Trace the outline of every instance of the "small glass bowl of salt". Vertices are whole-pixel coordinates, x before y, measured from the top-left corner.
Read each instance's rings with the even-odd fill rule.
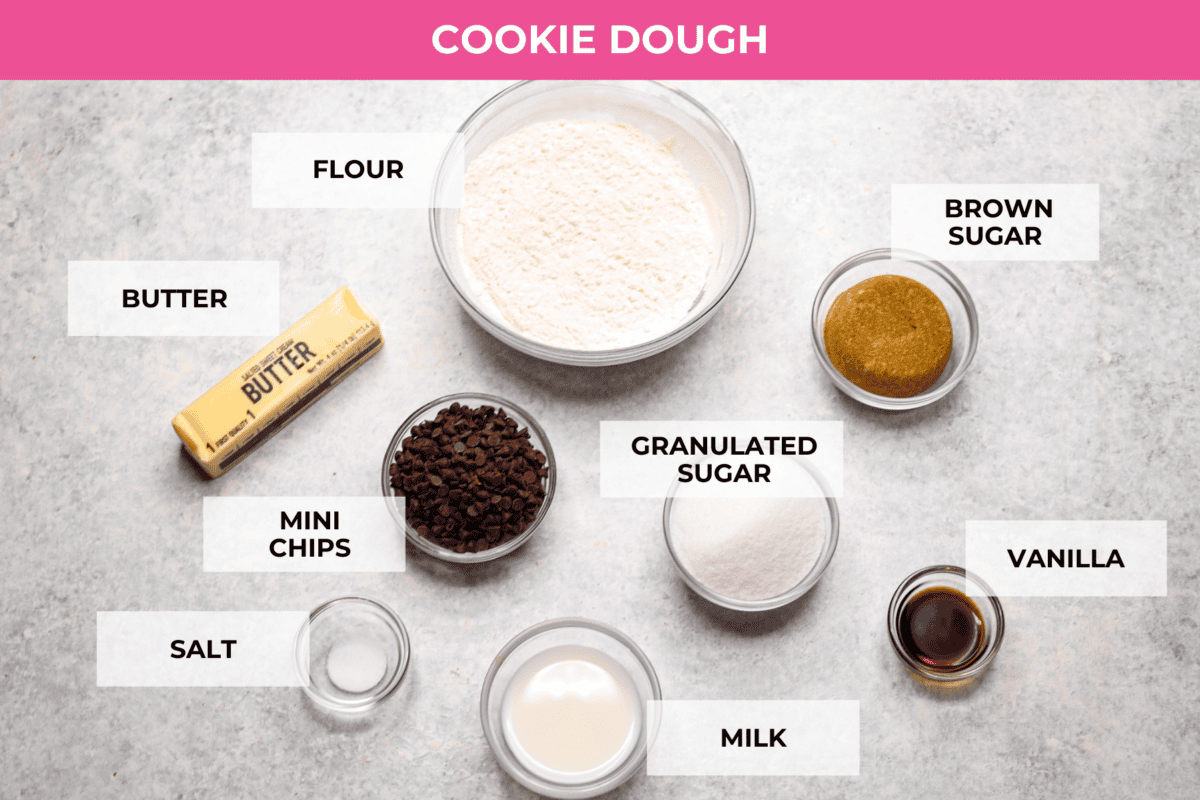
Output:
[[[697,594],[712,603],[734,611],[759,612],[779,608],[800,598],[818,582],[832,559],[839,538],[839,511],[824,476],[804,457],[769,456],[772,477],[794,488],[792,497],[738,496],[714,496],[713,486],[675,481],[668,493],[663,512],[663,525],[667,547],[685,583]]]
[[[295,645],[295,666],[305,691],[314,703],[325,710],[348,714],[360,714],[373,709],[393,694],[399,686],[406,672],[410,651],[406,629],[396,613],[384,603],[367,597],[347,596],[328,601],[315,608],[297,634]]]

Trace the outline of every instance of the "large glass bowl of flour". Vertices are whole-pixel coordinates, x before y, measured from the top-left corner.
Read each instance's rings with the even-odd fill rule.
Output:
[[[665,351],[690,336],[712,318],[739,275],[751,248],[755,221],[754,189],[744,158],[729,133],[710,112],[683,92],[653,81],[529,81],[512,85],[483,104],[460,128],[435,177],[430,216],[432,241],[443,271],[468,314],[503,343],[543,360],[578,366],[604,366],[631,362]],[[463,197],[463,208],[444,207]]]

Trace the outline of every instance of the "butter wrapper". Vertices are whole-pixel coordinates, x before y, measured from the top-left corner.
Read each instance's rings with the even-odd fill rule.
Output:
[[[384,342],[379,324],[361,306],[348,287],[343,287],[199,398],[173,419],[173,426],[188,452],[209,475],[216,478],[238,463],[377,352]]]

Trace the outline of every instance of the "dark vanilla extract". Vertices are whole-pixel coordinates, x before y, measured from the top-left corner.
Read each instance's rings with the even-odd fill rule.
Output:
[[[899,620],[899,635],[902,646],[914,658],[934,670],[952,672],[967,666],[982,652],[985,641],[985,625],[982,613],[973,600],[960,591],[949,587],[940,586],[925,589],[913,595],[904,606]]]

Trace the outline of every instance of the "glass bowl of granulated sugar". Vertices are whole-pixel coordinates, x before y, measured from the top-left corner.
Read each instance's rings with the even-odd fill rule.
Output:
[[[443,271],[469,315],[497,339],[529,355],[570,366],[602,366],[627,363],[662,352],[686,339],[711,319],[737,279],[751,248],[755,221],[754,190],[745,160],[729,133],[703,106],[677,89],[652,81],[531,81],[515,84],[487,101],[467,119],[439,165],[434,184],[430,215],[432,241]]]
[[[831,561],[839,536],[839,514],[836,500],[831,497],[827,482],[812,464],[802,457],[768,456],[773,485],[793,487],[796,497],[735,496],[727,484],[723,496],[713,496],[713,485],[674,482],[664,505],[663,524],[667,547],[682,578],[691,589],[709,602],[736,611],[757,612],[778,608],[798,599],[816,585]]]

